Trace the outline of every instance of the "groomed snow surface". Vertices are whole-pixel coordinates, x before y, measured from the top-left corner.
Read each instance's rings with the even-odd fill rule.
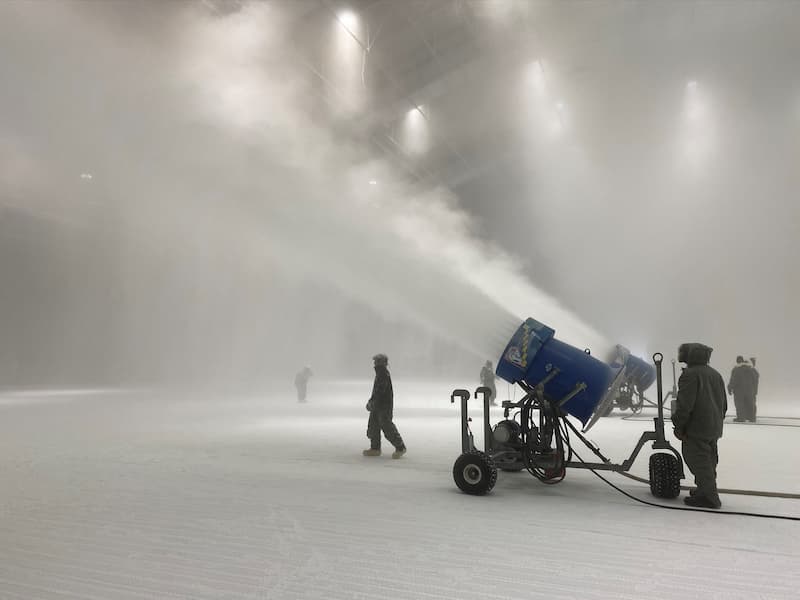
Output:
[[[7,393],[0,395],[0,595],[1,599],[195,599],[386,598],[390,599],[679,598],[799,598],[800,583],[800,522],[664,510],[634,503],[586,471],[570,470],[561,485],[545,486],[525,473],[501,474],[493,493],[481,498],[459,493],[450,474],[460,446],[458,406],[448,402],[453,387],[475,387],[474,382],[434,383],[395,381],[395,420],[410,450],[402,460],[391,460],[388,443],[381,458],[363,458],[370,381],[326,383],[312,379],[308,404],[297,404],[290,385],[258,395],[91,391],[70,393]],[[721,443],[720,487],[800,493],[797,464],[800,427],[730,424]],[[622,461],[649,422],[615,416],[602,420],[588,435],[610,458]],[[724,509],[800,516],[800,500],[723,496]],[[653,500],[647,487],[611,473],[611,481],[642,499]],[[647,447],[633,468],[635,474],[647,476]],[[761,400],[761,415],[799,417],[782,412]],[[800,419],[763,419],[775,425],[800,425]]]

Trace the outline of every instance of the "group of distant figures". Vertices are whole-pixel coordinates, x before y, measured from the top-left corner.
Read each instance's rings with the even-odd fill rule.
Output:
[[[756,400],[758,392],[759,374],[755,366],[757,358],[751,357],[748,361],[741,355],[736,358],[736,365],[732,370],[727,387],[728,395],[733,395],[736,414],[734,422],[756,422],[757,407]]]

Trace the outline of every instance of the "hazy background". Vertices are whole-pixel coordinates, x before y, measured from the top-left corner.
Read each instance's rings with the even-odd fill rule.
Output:
[[[3,2],[0,14],[0,386],[195,384],[257,385],[271,377],[291,378],[306,363],[321,377],[370,376],[372,353],[387,352],[396,377],[475,377],[484,359],[495,359],[520,319],[530,315],[555,328],[559,337],[602,356],[609,344],[623,343],[642,356],[660,350],[670,357],[683,341],[702,341],[716,348],[712,361],[725,375],[737,353],[758,357],[764,389],[778,396],[795,389],[793,349],[800,327],[793,311],[798,295],[800,112],[800,5],[794,2],[624,3],[619,2],[301,1],[293,2]]]

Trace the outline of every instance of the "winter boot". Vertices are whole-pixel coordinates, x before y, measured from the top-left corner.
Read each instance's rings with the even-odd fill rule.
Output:
[[[362,451],[363,456],[368,457],[376,457],[381,455],[381,449],[379,448],[369,448],[371,449],[366,449]]]
[[[717,509],[721,508],[721,501],[714,502],[706,498],[696,495],[691,496],[684,497],[684,504],[692,507],[703,508]]]
[[[406,452],[407,451],[405,446],[403,446],[398,448],[393,452],[392,457],[394,459],[398,459],[402,457]]]

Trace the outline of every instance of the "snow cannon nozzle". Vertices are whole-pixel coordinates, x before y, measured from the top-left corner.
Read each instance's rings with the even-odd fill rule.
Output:
[[[555,330],[529,317],[519,327],[510,340],[498,361],[496,374],[505,381],[533,389],[540,385],[544,396],[567,413],[577,418],[586,426],[596,409],[608,394],[613,382],[620,372],[592,356],[587,349],[581,349],[567,344],[555,338]]]

